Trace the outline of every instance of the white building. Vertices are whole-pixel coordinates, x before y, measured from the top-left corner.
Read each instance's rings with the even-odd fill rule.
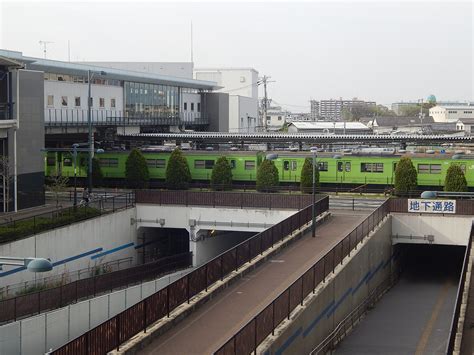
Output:
[[[474,133],[474,118],[461,118],[463,119],[459,119],[456,124],[456,129],[459,131],[463,131],[467,133],[467,134],[471,134]]]
[[[435,122],[449,122],[454,123],[458,122],[458,120],[466,118],[474,118],[474,106],[470,105],[450,106],[446,105],[446,106],[439,105],[432,107],[429,111],[429,115],[433,118]]]
[[[222,88],[213,92],[229,94],[229,132],[255,132],[259,125],[258,118],[258,72],[252,68],[199,68],[194,70],[194,78],[198,80],[211,80],[217,83]]]

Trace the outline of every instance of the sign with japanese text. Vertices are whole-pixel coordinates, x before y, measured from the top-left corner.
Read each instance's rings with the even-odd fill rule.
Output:
[[[433,213],[448,214],[452,214],[456,213],[456,200],[438,200],[432,199],[434,200],[428,199],[408,199],[408,212],[423,213]]]

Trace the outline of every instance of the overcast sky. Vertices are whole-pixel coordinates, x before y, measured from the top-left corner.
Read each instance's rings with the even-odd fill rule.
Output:
[[[194,67],[253,67],[263,74],[271,76],[274,83],[269,84],[269,96],[293,111],[308,111],[310,99],[351,98],[355,97],[387,104],[401,100],[416,100],[434,94],[440,100],[474,100],[473,75],[473,2],[335,2],[219,3],[194,2],[190,3],[116,2],[26,2],[1,0],[0,48],[21,51],[26,55],[42,57],[39,40],[55,42],[48,45],[48,59],[67,60],[67,40],[71,42],[71,60],[110,61],[190,61],[190,24],[192,20],[194,29]]]

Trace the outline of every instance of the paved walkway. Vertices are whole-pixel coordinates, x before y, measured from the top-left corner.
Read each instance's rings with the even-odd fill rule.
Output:
[[[140,354],[209,354],[215,351],[237,331],[250,320],[310,267],[354,228],[367,216],[369,212],[355,211],[333,212],[331,219],[317,229],[317,238],[311,238],[309,233],[301,240],[282,250],[282,252],[223,291],[205,305],[168,332],[164,334],[143,350]]]

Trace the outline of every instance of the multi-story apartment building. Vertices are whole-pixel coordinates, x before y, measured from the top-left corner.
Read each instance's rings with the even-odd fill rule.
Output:
[[[316,116],[316,109],[318,109],[319,114],[319,118],[327,120],[342,120],[342,113],[345,108],[349,110],[353,107],[358,106],[364,106],[375,107],[377,102],[369,101],[365,101],[354,98],[351,100],[344,100],[341,98],[338,100],[331,99],[329,100],[322,100],[318,101],[314,100],[311,100],[311,110],[312,116]]]

